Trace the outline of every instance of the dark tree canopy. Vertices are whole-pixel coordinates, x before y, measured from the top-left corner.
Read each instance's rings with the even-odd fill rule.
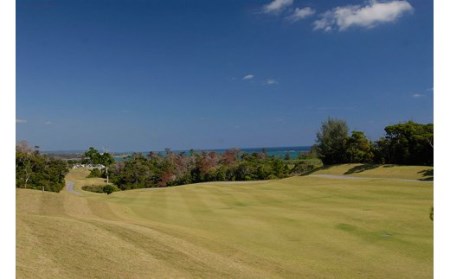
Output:
[[[385,129],[386,135],[377,142],[376,144],[378,160],[383,163],[407,164],[412,165],[433,165],[433,124],[421,124],[411,121],[407,122],[388,126]]]
[[[369,141],[362,131],[352,131],[351,136],[348,136],[348,129],[346,121],[329,118],[327,121],[323,122],[320,130],[317,134],[317,143],[314,147],[320,159],[327,165],[345,163],[380,163],[412,165],[433,165],[433,124],[421,124],[410,121],[385,127],[386,135],[377,141],[373,142]]]
[[[370,142],[362,131],[352,131],[352,135],[347,139],[346,146],[346,153],[347,159],[349,163],[368,163],[372,162],[374,157],[372,143]]]
[[[337,164],[346,162],[346,144],[349,130],[346,122],[338,119],[328,118],[324,123],[323,121],[320,131],[316,134],[317,150],[320,159],[322,159],[323,163],[327,165],[333,164]]]

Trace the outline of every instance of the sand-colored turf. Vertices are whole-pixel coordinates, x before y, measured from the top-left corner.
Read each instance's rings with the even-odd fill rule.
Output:
[[[76,194],[65,189],[60,194],[21,189],[17,189],[17,278],[433,278],[433,224],[428,215],[433,199],[433,182],[390,179],[337,179],[307,176],[279,180],[245,183],[210,183],[166,188],[137,190],[114,193],[110,196],[82,191],[82,185],[103,183],[101,179],[86,179],[87,172],[79,169],[70,171],[65,180],[73,182]],[[377,169],[379,178],[385,170],[394,171],[397,167]],[[410,177],[403,173],[401,178]]]

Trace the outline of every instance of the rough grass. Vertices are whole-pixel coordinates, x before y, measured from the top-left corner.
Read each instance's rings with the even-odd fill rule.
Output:
[[[428,217],[433,197],[433,182],[407,181],[395,179],[335,179],[306,176],[271,181],[238,183],[207,183],[169,188],[147,189],[118,192],[108,196],[82,191],[81,185],[101,185],[102,179],[84,177],[89,173],[73,169],[65,179],[74,182],[79,195],[63,190],[60,194],[21,189],[17,189],[17,278],[433,278],[433,224]],[[412,169],[399,167],[385,168],[372,169],[369,177],[386,177],[396,173],[395,177],[411,179]],[[342,166],[332,171],[348,171]]]

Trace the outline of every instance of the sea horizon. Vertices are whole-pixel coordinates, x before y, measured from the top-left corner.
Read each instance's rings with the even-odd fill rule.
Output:
[[[290,156],[295,157],[301,153],[305,153],[310,151],[313,145],[304,145],[302,146],[287,146],[265,147],[237,147],[223,148],[187,149],[180,149],[174,150],[170,149],[171,152],[179,154],[182,153],[189,154],[192,150],[197,153],[202,152],[215,152],[221,154],[228,150],[237,149],[241,152],[246,153],[256,153],[265,151],[269,156],[282,157],[289,153]],[[136,150],[132,151],[104,151],[117,156],[130,154],[137,153],[141,153],[146,154],[152,152],[162,155],[166,154],[166,150],[151,150],[141,151]],[[41,151],[41,153],[46,154],[82,154],[88,150],[60,150],[50,151],[52,150]],[[99,152],[103,152],[103,150],[98,150]]]

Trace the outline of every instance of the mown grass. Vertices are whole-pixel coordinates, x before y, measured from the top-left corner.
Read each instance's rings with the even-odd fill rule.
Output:
[[[372,169],[369,177],[383,177],[387,179],[335,179],[307,176],[269,181],[241,183],[207,183],[169,188],[145,189],[117,192],[109,196],[82,191],[83,185],[100,185],[102,180],[84,178],[88,174],[80,170],[71,171],[66,179],[75,182],[75,189],[80,195],[63,191],[58,194],[22,189],[17,189],[17,278],[433,278],[433,223],[428,217],[433,198],[433,182],[409,181],[388,178],[395,173],[395,177],[413,179],[412,173],[421,170],[396,167]],[[348,171],[354,166],[338,166],[333,175]]]
[[[412,166],[390,165],[362,164],[344,164],[338,165],[325,167],[315,172],[314,174],[344,175],[355,176],[368,177],[383,178],[387,178],[408,179],[429,181],[433,179],[433,167],[429,166]]]

